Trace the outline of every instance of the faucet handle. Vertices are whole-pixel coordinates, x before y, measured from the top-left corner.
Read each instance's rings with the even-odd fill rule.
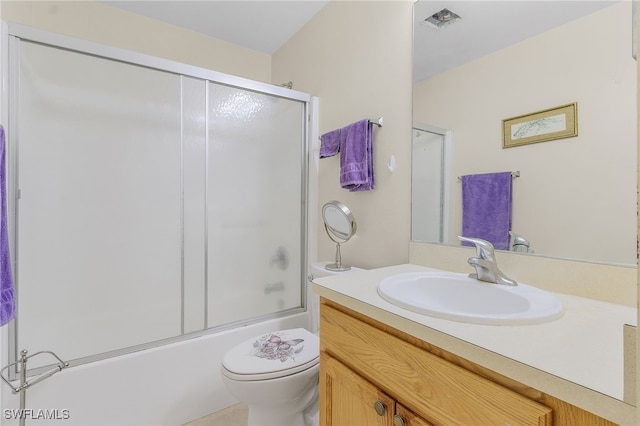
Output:
[[[475,244],[477,256],[483,259],[493,260],[494,256],[494,247],[492,243],[483,239],[466,237],[462,236],[458,236],[458,240]]]

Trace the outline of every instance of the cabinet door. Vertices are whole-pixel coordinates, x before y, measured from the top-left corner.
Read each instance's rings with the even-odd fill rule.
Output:
[[[320,377],[320,424],[324,426],[389,426],[393,424],[394,401],[390,397],[383,393],[373,385],[333,358],[321,352]]]
[[[396,413],[394,417],[394,426],[434,426],[422,418],[416,415],[405,407],[398,403],[396,403]]]
[[[550,408],[452,363],[409,342],[363,322],[345,313],[323,304],[321,308],[321,324],[323,347],[329,349],[337,359],[344,360],[364,377],[373,379],[417,414],[437,425],[505,425],[540,426],[553,424],[552,412]]]

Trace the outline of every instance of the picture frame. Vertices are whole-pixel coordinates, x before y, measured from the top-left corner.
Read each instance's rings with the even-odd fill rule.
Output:
[[[523,115],[502,120],[503,145],[503,149],[530,144],[578,136],[578,128],[577,102],[559,106]]]

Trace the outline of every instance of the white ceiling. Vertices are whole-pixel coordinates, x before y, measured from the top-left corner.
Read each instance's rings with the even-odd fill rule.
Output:
[[[283,1],[267,0],[102,0],[108,4],[138,14],[198,32],[261,52],[273,54],[317,13],[329,0],[287,0]]]
[[[478,0],[420,0],[415,3],[414,14],[414,81],[418,81],[505,47],[610,5],[620,0],[569,0],[565,1],[549,0],[500,0],[496,1]],[[291,0],[285,1],[263,0],[252,1],[244,0],[103,0],[113,6],[269,54],[274,53],[321,9],[329,0]],[[426,18],[444,8],[448,8],[462,17],[460,21],[438,30],[421,22]]]
[[[475,0],[421,0],[415,3],[414,12],[414,81],[419,81],[438,73],[470,61],[571,21],[613,4],[619,0],[598,1],[594,0],[545,1],[541,0],[528,1],[512,0],[493,1]],[[427,18],[446,7],[463,18],[448,26],[436,29],[422,21]],[[631,16],[628,22],[621,22],[620,25],[631,25]]]

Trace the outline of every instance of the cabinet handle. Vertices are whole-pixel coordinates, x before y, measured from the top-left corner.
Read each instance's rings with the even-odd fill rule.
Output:
[[[394,415],[393,421],[393,425],[396,426],[405,426],[405,423],[402,417],[398,415]]]
[[[383,416],[384,415],[386,411],[386,409],[385,405],[379,400],[375,402],[374,407],[376,412],[379,416]]]

